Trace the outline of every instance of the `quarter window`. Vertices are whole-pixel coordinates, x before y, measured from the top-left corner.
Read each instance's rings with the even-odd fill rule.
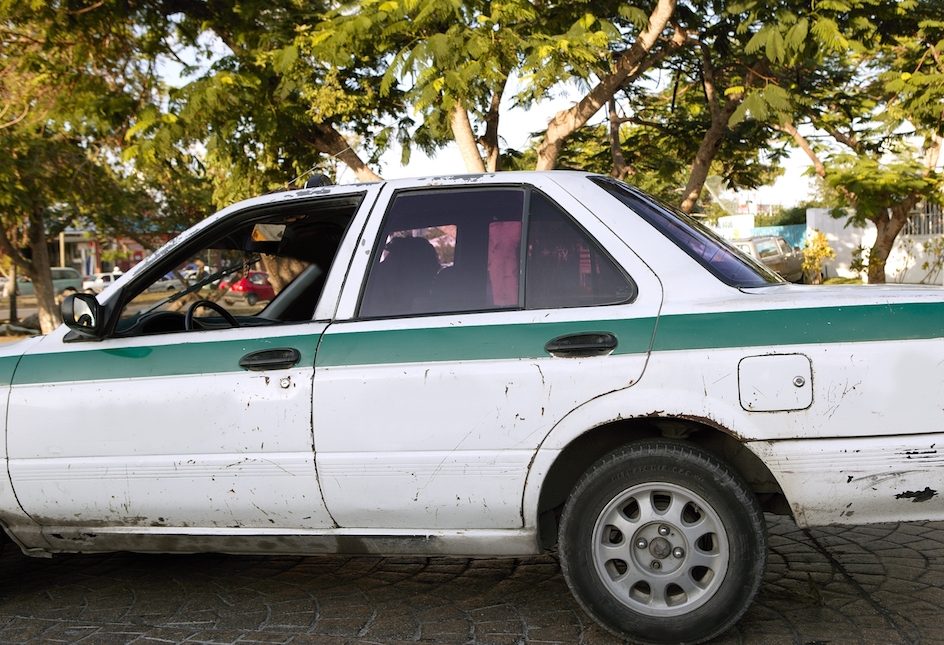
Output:
[[[527,276],[525,295],[525,304],[528,309],[538,308],[590,306],[627,302],[634,296],[634,286],[614,263],[569,216],[547,198],[539,193],[533,193],[531,200],[528,241]]]

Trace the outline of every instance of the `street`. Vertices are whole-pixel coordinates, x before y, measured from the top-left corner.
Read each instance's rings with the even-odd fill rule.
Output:
[[[511,560],[480,560],[443,558],[180,556],[123,554],[59,556],[50,560],[26,558],[8,543],[0,557],[0,642],[80,642],[95,643],[162,642],[367,644],[372,643],[612,643],[617,641],[590,621],[572,599],[553,556]],[[768,571],[759,596],[739,625],[714,643],[876,644],[944,642],[941,621],[944,591],[944,522],[800,530],[788,519],[769,517],[770,547]]]

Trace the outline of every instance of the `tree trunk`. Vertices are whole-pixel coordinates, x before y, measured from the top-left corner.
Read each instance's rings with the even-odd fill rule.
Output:
[[[17,286],[18,270],[17,265],[14,261],[11,265],[11,269],[9,278],[10,282],[10,286],[8,287],[9,297],[9,322],[15,325],[18,321],[17,301],[16,284]]]
[[[500,115],[500,103],[507,80],[506,76],[505,78],[494,91],[491,98],[489,109],[485,116],[485,122],[486,126],[485,133],[480,142],[484,151],[486,172],[497,172],[499,168],[500,151],[498,130]]]
[[[452,131],[465,165],[467,171],[474,173],[484,173],[486,169],[480,153],[467,111],[461,101],[457,100],[452,111],[450,122]]]
[[[689,179],[685,188],[680,208],[684,213],[691,213],[699,198],[712,164],[728,130],[728,122],[743,98],[743,92],[737,93],[721,103],[722,97],[718,95],[715,67],[708,47],[702,44],[701,50],[702,58],[702,84],[706,102],[710,112],[711,123],[700,144],[691,168]],[[750,86],[753,80],[754,68],[751,68],[745,80],[745,86]]]
[[[598,112],[623,84],[628,78],[637,76],[648,67],[650,52],[668,23],[675,10],[676,0],[659,0],[650,16],[646,29],[641,32],[633,45],[618,58],[614,71],[602,77],[598,83],[575,105],[568,109],[558,112],[548,124],[544,139],[537,149],[536,170],[549,170],[554,168],[564,141]]]
[[[625,157],[622,150],[620,135],[621,122],[616,109],[616,101],[612,96],[608,102],[609,122],[609,133],[611,156],[613,164],[610,175],[618,179],[624,179],[629,173],[629,169],[626,164]]]
[[[712,124],[702,139],[691,168],[689,179],[685,188],[680,208],[684,213],[691,213],[699,198],[710,170],[711,165],[724,139],[727,129],[727,122],[736,107],[736,103],[729,109],[727,105],[718,118],[712,117]]]
[[[28,235],[32,258],[29,268],[29,276],[32,281],[38,308],[38,317],[42,334],[50,333],[62,322],[51,275],[51,267],[46,236],[44,220],[41,213],[34,212],[30,215],[28,225]]]
[[[353,149],[346,139],[332,126],[323,124],[313,124],[313,130],[311,134],[312,143],[322,153],[337,158],[353,170],[358,180],[362,182],[380,181],[382,178],[367,165]]]
[[[887,282],[886,269],[887,261],[898,235],[905,225],[918,200],[918,196],[912,195],[893,207],[888,209],[889,214],[883,213],[871,219],[876,227],[876,240],[870,250],[867,275],[869,284],[883,284]]]

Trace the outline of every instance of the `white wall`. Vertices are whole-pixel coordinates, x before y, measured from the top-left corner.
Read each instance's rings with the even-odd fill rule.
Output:
[[[754,216],[749,214],[734,215],[722,216],[718,218],[717,223],[713,228],[724,238],[730,240],[750,237],[753,233],[754,223]]]
[[[868,249],[874,244],[876,233],[874,225],[870,221],[863,227],[845,224],[849,221],[844,218],[833,218],[827,209],[811,208],[807,210],[807,228],[823,231],[836,254],[836,258],[825,263],[826,277],[860,277],[865,278],[865,274],[856,274],[849,267],[854,249],[860,245]],[[908,236],[901,234],[897,239],[886,264],[886,274],[888,282],[942,284],[943,274],[928,275],[929,270],[922,268],[922,264],[932,259],[924,251],[925,245],[937,236],[925,235]]]

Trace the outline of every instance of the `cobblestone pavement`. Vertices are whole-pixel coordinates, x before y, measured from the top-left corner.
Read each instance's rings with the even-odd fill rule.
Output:
[[[92,643],[163,642],[368,644],[373,643],[612,643],[614,639],[594,624],[576,606],[552,556],[503,561],[435,558],[162,556],[123,554],[100,556],[62,556],[49,560],[28,559],[9,547],[0,556],[0,642],[80,642]],[[944,522],[801,530],[789,520],[770,518],[770,554],[768,572],[756,602],[738,625],[715,643],[790,643],[814,645],[857,643],[944,643]]]

